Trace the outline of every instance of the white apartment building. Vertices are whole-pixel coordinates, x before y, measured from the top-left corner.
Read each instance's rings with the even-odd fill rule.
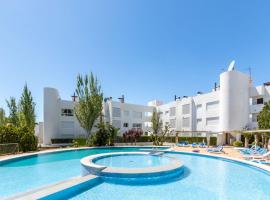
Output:
[[[210,93],[199,93],[194,96],[177,98],[173,101],[166,104],[156,100],[149,102],[147,106],[125,103],[123,97],[120,102],[111,100],[113,99],[108,97],[104,103],[104,112],[105,120],[120,129],[120,134],[132,128],[140,128],[145,132],[151,130],[151,120],[152,112],[156,109],[161,115],[163,125],[169,125],[172,131],[178,131],[184,136],[189,136],[194,132],[198,135],[205,136],[206,132],[214,134],[218,137],[218,144],[229,143],[229,139],[233,138],[239,140],[241,135],[234,135],[236,131],[247,129],[257,129],[257,116],[266,101],[270,101],[270,83],[266,83],[260,86],[254,87],[250,77],[246,74],[235,70],[232,64],[228,70],[220,74],[220,83]],[[80,126],[74,114],[74,105],[77,103],[73,101],[62,100],[57,90],[53,88],[44,88],[44,121],[40,133],[40,137],[44,144],[51,144],[51,139],[85,137],[86,133]]]

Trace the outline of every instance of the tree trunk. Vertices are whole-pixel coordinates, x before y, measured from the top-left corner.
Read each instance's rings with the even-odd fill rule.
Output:
[[[257,147],[258,143],[258,135],[256,134],[254,136],[255,140],[255,144]]]
[[[175,141],[176,144],[178,144],[178,132],[176,132]]]
[[[270,152],[270,137],[268,140],[268,149]]]
[[[247,137],[245,137],[245,148],[248,148],[249,142],[249,138]]]

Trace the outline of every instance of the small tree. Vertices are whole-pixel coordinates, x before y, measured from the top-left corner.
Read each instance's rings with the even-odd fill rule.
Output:
[[[245,139],[245,145],[244,143],[245,148],[248,148],[249,142],[250,138],[251,140],[252,134],[248,133],[244,133],[243,135]]]
[[[29,130],[34,130],[35,126],[36,115],[35,114],[35,105],[31,92],[28,88],[26,84],[23,89],[23,92],[20,100],[19,107],[19,114],[20,126],[22,127],[26,126],[25,127],[29,128]]]
[[[14,97],[10,97],[10,100],[6,100],[7,105],[9,109],[9,113],[8,122],[12,124],[17,127],[19,126],[18,107],[17,109],[16,99]]]
[[[5,124],[5,120],[6,121],[5,117],[5,113],[4,109],[0,108],[0,126],[6,125]]]
[[[151,121],[152,123],[152,134],[151,134],[153,142],[153,145],[159,145],[159,135],[161,131],[162,126],[162,122],[160,117],[160,113],[159,113],[156,111],[154,111],[152,115]]]
[[[127,131],[123,134],[123,137],[125,141],[125,142],[129,142],[133,143],[134,142],[136,146],[136,143],[141,136],[142,136],[143,132],[141,129],[131,129]]]
[[[85,129],[89,138],[90,134],[95,122],[99,116],[102,117],[101,115],[103,98],[103,94],[101,91],[101,87],[96,77],[92,74],[92,72],[90,76],[86,75],[84,77],[80,75],[78,75],[77,80],[77,87],[76,92],[78,96],[79,101],[78,102],[75,106],[75,114],[81,126],[81,127]]]
[[[116,128],[113,126],[109,124],[107,124],[108,134],[109,135],[108,144],[110,146],[114,146],[114,141],[116,137],[119,130],[120,129]]]
[[[266,103],[265,104],[262,110],[259,112],[258,117],[258,123],[259,129],[270,129],[270,101]],[[269,134],[268,132],[267,135],[269,139],[268,144],[270,143],[270,139]]]

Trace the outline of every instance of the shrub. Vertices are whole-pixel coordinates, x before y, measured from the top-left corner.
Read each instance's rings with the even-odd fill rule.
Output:
[[[20,141],[20,136],[18,130],[19,129],[13,126],[1,126],[0,129],[0,143],[4,143],[2,144],[9,143],[19,143]]]
[[[234,141],[233,144],[233,146],[238,147],[243,147],[243,142],[241,141]]]
[[[70,144],[73,143],[73,139],[71,138],[52,138],[51,140],[52,144],[57,144],[70,143]]]
[[[37,150],[38,140],[37,138],[33,133],[29,132],[24,132],[20,140],[20,150],[22,150],[24,152],[31,151],[35,151]]]
[[[85,146],[86,146],[87,140],[86,138],[75,138],[72,142],[74,147]]]
[[[13,126],[4,126],[0,127],[0,143],[6,144],[11,143],[18,143],[19,145],[19,149],[24,152],[29,151],[33,151],[37,150],[38,140],[33,131],[31,131],[27,128],[25,127],[21,128],[17,128]]]

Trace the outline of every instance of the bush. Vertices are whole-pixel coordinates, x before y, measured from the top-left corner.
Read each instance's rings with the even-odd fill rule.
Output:
[[[35,151],[37,150],[38,140],[37,138],[33,133],[29,132],[24,132],[20,140],[20,145],[19,143],[20,149],[24,152],[31,151]]]
[[[1,126],[0,129],[0,142],[1,144],[12,143],[19,143],[20,139],[20,136],[17,128],[13,126]]]
[[[233,144],[234,147],[243,147],[243,142],[241,141],[234,141]]]
[[[73,139],[71,138],[54,138],[52,139],[51,140],[52,144],[58,144],[71,143],[69,144],[73,143]]]
[[[87,140],[86,138],[75,138],[72,142],[74,147],[85,146],[86,146]]]
[[[1,126],[0,129],[0,143],[4,144],[13,143],[18,143],[19,145],[19,149],[24,152],[29,151],[33,151],[37,150],[38,140],[36,136],[35,137],[34,132],[25,127],[21,128],[19,128],[12,126]]]
[[[194,142],[198,143],[199,142],[207,142],[207,138],[205,137],[178,137],[178,141],[188,141],[190,144]],[[138,138],[137,142],[152,142],[152,140],[151,136],[142,136]],[[171,143],[175,143],[175,136],[169,136],[165,137],[165,142]],[[214,146],[215,145],[217,144],[217,138],[215,137],[210,137],[210,145]],[[123,137],[119,136],[116,137],[116,142],[119,143],[125,143],[125,141]],[[129,142],[131,141],[126,141]]]

